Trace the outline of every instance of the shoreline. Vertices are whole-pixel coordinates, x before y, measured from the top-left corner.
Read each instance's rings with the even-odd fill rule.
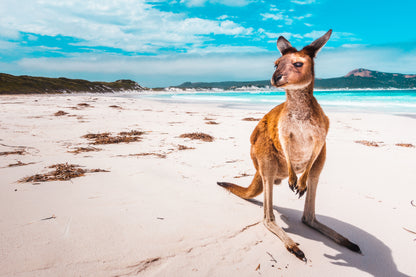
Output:
[[[240,276],[279,275],[323,276],[328,272],[341,276],[415,276],[416,268],[412,254],[416,250],[415,235],[408,231],[416,231],[414,199],[416,189],[414,185],[416,147],[416,133],[413,118],[388,114],[327,112],[331,123],[327,141],[328,157],[317,189],[317,217],[359,245],[364,255],[358,255],[338,245],[301,223],[304,197],[300,199],[288,188],[286,180],[274,188],[275,215],[278,222],[299,245],[309,261],[304,264],[285,250],[282,243],[261,224],[263,195],[256,197],[254,204],[229,194],[216,185],[216,181],[228,181],[247,186],[255,172],[250,157],[250,135],[258,121],[268,110],[263,108],[241,109],[224,108],[214,104],[164,102],[126,97],[70,94],[66,95],[28,95],[0,96],[0,152],[9,154],[0,155],[0,276],[150,276],[226,276],[232,274]],[[18,183],[23,177],[52,172],[51,166],[68,162],[86,170],[101,169],[109,172],[91,172],[67,181],[33,182]],[[107,133],[114,139],[128,133],[139,135],[135,141],[97,145],[85,135]],[[183,133],[201,132],[215,137],[212,142],[182,138]],[[82,147],[92,151],[76,153]],[[372,141],[379,146],[370,146]]]
[[[194,104],[216,105],[223,108],[242,109],[251,109],[268,110],[285,101],[285,95],[283,90],[279,95],[257,94],[257,92],[232,92],[228,91],[220,92],[198,92],[179,93],[147,94],[122,94],[116,96],[126,98],[134,98],[157,101],[163,103]],[[378,96],[374,96],[375,101],[371,99],[373,96],[366,98],[360,102],[348,95],[341,99],[336,95],[330,96],[333,98],[325,99],[326,95],[315,95],[318,101],[326,112],[367,113],[375,113],[399,115],[404,114],[411,117],[416,116],[416,102],[397,102],[399,99],[388,99],[381,101]],[[204,96],[205,94],[208,96],[200,98],[200,95]],[[215,95],[208,95],[211,93]],[[279,97],[275,99],[272,97]]]

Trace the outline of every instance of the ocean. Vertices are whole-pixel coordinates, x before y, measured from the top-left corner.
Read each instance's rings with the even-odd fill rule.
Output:
[[[325,111],[348,112],[370,112],[408,115],[416,117],[416,90],[345,90],[323,91],[315,90],[314,95]],[[203,91],[171,92],[151,93],[130,95],[129,97],[134,97],[152,99],[162,101],[196,103],[212,103],[233,108],[249,108],[255,106],[262,106],[266,108],[270,108],[284,102],[286,97],[284,91],[248,91]]]

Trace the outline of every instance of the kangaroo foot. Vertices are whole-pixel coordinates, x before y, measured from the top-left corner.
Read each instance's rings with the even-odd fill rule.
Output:
[[[341,242],[341,246],[342,245],[354,252],[356,252],[360,254],[362,254],[360,247],[356,244],[353,243],[347,239],[345,239],[345,240]]]
[[[293,245],[295,246],[287,246],[287,250],[293,254],[299,259],[305,262],[307,261],[307,260],[303,252],[303,251],[300,250],[297,245]]]
[[[330,228],[316,220],[316,218],[312,219],[309,218],[309,221],[304,215],[302,218],[302,222],[308,226],[320,232],[340,245],[344,246],[352,251],[362,254],[361,250],[359,246]]]

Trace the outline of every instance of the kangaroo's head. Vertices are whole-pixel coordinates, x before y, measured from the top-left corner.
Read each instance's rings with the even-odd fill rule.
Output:
[[[291,45],[289,41],[282,36],[279,37],[277,41],[277,47],[282,55],[280,58],[275,61],[275,67],[276,69],[271,80],[271,84],[276,87],[284,87],[290,89],[299,89],[310,85],[314,79],[314,59],[319,50],[324,46],[331,36],[332,30],[329,30],[327,33],[299,51]]]

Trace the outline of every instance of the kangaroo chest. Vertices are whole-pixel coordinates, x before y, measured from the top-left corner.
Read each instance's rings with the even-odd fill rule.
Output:
[[[295,171],[298,172],[302,172],[310,159],[311,159],[314,148],[316,144],[323,146],[326,138],[326,132],[325,128],[316,123],[313,119],[300,120],[289,116],[279,121],[278,126],[279,134],[279,138],[282,144],[283,150],[290,160]]]

